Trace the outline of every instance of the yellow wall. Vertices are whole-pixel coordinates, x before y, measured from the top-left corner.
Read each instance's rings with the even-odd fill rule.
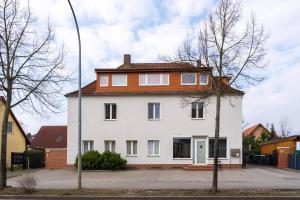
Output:
[[[9,121],[12,122],[13,126],[13,132],[12,134],[10,133],[7,134],[7,167],[10,167],[11,159],[11,152],[24,152],[26,148],[26,141],[21,131],[13,117],[10,114],[9,116]],[[0,133],[2,133],[2,122],[4,111],[4,106],[5,108],[4,102],[0,100]],[[0,146],[1,144],[1,136],[0,138]]]
[[[292,139],[283,140],[285,141],[280,141],[268,144],[265,144],[261,145],[260,150],[261,154],[268,154],[268,155],[272,154],[273,150],[277,150],[277,147],[290,147],[289,149],[291,154],[295,153],[294,152],[295,147],[296,143],[296,139],[294,138],[290,138]]]

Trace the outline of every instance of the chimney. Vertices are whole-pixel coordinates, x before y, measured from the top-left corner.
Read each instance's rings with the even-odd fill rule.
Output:
[[[124,54],[124,65],[130,65],[131,63],[131,55],[129,54]]]

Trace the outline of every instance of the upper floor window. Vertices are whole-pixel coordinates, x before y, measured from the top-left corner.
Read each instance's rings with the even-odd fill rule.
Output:
[[[197,83],[196,73],[182,73],[181,76],[181,85],[196,85]]]
[[[82,141],[83,143],[83,153],[85,153],[94,149],[94,141],[90,140],[84,140]]]
[[[204,103],[202,102],[193,102],[192,105],[192,118],[195,119],[202,119],[203,117],[203,111]]]
[[[112,103],[106,103],[108,104],[104,104],[105,108],[105,119],[108,120],[112,120],[116,119],[117,115],[116,113],[117,111],[116,112],[117,107],[116,109],[116,104]]]
[[[140,74],[139,77],[139,85],[145,86],[158,85],[169,85],[169,74],[167,73],[162,73],[160,74]]]
[[[207,85],[208,83],[208,74],[200,74],[200,85]]]
[[[160,103],[148,103],[148,119],[152,120],[156,120],[160,119]]]
[[[105,147],[105,151],[113,152],[114,154],[115,150],[115,141],[113,140],[105,140],[104,143]]]
[[[112,86],[127,86],[127,74],[113,74],[112,77]]]
[[[109,78],[108,75],[100,75],[100,86],[108,86],[108,82]]]
[[[13,123],[12,122],[8,122],[7,125],[7,133],[13,133]]]

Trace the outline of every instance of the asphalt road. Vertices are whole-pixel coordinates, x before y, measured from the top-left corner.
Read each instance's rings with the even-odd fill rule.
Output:
[[[268,196],[264,197],[251,197],[237,196],[233,197],[227,196],[205,196],[201,197],[33,197],[35,198],[29,197],[6,197],[2,198],[0,197],[1,200],[3,199],[12,200],[22,200],[20,199],[29,200],[71,200],[69,199],[82,200],[162,200],[213,200],[236,200],[240,199],[247,200],[296,200],[300,199],[300,197],[282,197],[284,196],[278,197],[272,197]]]

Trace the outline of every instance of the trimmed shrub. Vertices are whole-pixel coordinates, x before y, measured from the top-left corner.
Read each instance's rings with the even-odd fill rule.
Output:
[[[126,160],[121,158],[120,154],[114,153],[108,151],[106,152],[105,152],[101,155],[102,159],[101,165],[101,169],[106,170],[117,170],[124,169],[127,162]]]
[[[82,169],[85,170],[96,170],[100,169],[101,165],[101,154],[97,151],[92,150],[87,152],[82,155]],[[76,158],[75,164],[75,168],[76,166],[77,168],[78,158]]]
[[[100,153],[97,151],[92,150],[94,151],[89,151],[83,154],[82,157],[82,169],[85,170],[119,170],[124,169],[127,162],[126,160],[121,158],[120,154],[109,152]],[[74,164],[76,168],[77,166],[78,161],[77,157]]]

